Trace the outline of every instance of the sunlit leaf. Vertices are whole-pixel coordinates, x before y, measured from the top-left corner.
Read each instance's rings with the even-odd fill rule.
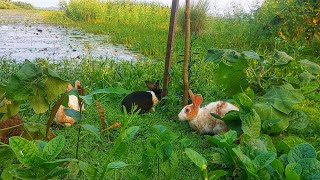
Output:
[[[308,60],[304,59],[305,60],[301,60],[300,62],[305,69],[310,73],[312,74],[319,75],[320,73],[320,65],[317,64]]]
[[[189,148],[186,148],[185,151],[186,154],[190,159],[199,169],[203,170],[207,169],[207,162],[206,160],[202,155],[195,151]]]
[[[289,117],[289,124],[290,122],[289,128],[297,129],[300,130],[298,129],[303,129],[307,127],[309,123],[309,119],[306,113],[303,112],[298,110],[293,110],[295,111],[290,112]]]
[[[223,60],[225,60],[231,62],[236,62],[241,56],[242,55],[238,52],[234,50],[228,49],[216,49],[212,48],[214,49],[209,49],[207,53],[206,60],[207,61],[213,61],[217,63],[219,63]]]
[[[273,65],[279,66],[286,65],[292,61],[294,59],[286,53],[281,51],[275,50],[275,54],[274,56],[275,64]]]

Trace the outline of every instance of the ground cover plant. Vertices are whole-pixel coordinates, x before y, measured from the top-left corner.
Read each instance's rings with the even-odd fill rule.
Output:
[[[232,102],[240,108],[240,113],[232,112],[224,117],[212,115],[225,121],[233,129],[223,135],[203,136],[193,132],[187,123],[177,121],[177,115],[182,107],[182,71],[179,54],[183,51],[182,34],[178,35],[176,43],[176,52],[170,75],[169,95],[163,99],[155,112],[140,115],[123,113],[120,104],[125,94],[132,91],[145,89],[145,80],[155,81],[163,78],[164,57],[169,8],[156,5],[117,3],[109,3],[101,4],[97,1],[81,1],[75,0],[65,7],[64,12],[49,12],[49,17],[64,21],[92,32],[109,34],[113,36],[113,42],[121,42],[134,50],[138,50],[152,59],[133,62],[121,62],[105,59],[94,59],[90,58],[78,60],[72,59],[54,63],[39,59],[32,66],[53,70],[57,74],[42,72],[43,78],[30,77],[29,81],[21,81],[27,88],[30,83],[38,89],[19,101],[19,112],[25,122],[46,124],[59,97],[51,99],[45,105],[49,110],[36,115],[29,97],[42,92],[38,85],[46,82],[53,75],[69,82],[80,80],[85,91],[82,96],[76,95],[85,103],[85,110],[71,116],[78,116],[78,123],[68,128],[52,128],[52,132],[59,136],[50,141],[44,140],[40,141],[26,140],[19,137],[12,137],[10,145],[1,144],[0,151],[11,157],[0,163],[1,177],[40,178],[58,177],[63,179],[220,179],[312,179],[319,176],[319,118],[319,58],[311,54],[305,55],[302,50],[292,54],[293,48],[286,52],[276,49],[268,43],[254,42],[249,43],[243,33],[250,23],[240,18],[218,18],[201,35],[192,38],[192,53],[189,70],[190,87],[194,92],[203,94],[206,103],[222,99]],[[15,87],[17,83],[13,77],[17,76],[25,79],[25,73],[20,72],[26,65],[5,59],[0,60],[0,84],[7,85],[2,87]],[[22,159],[20,151],[24,152],[26,144],[33,148],[30,159]],[[61,142],[57,151],[52,152],[44,150],[56,145],[57,141]],[[234,26],[229,25],[235,21],[238,32],[230,31]],[[9,93],[10,98],[16,97],[14,92]],[[258,50],[251,47],[260,43]],[[131,12],[132,16],[125,16],[126,12]],[[151,35],[158,38],[150,40]]]

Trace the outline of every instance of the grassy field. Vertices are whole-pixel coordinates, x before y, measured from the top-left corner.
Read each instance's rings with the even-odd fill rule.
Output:
[[[70,82],[80,80],[87,94],[96,89],[111,87],[121,87],[131,91],[140,90],[146,90],[145,80],[155,81],[162,80],[170,9],[158,5],[138,4],[133,5],[127,4],[104,3],[100,5],[98,1],[92,0],[86,4],[81,1],[71,1],[68,8],[63,11],[45,11],[39,12],[51,23],[79,27],[88,32],[108,35],[112,37],[110,43],[118,43],[123,44],[133,50],[141,53],[150,58],[149,60],[141,60],[135,63],[127,62],[115,62],[110,60],[88,59],[83,59],[79,62],[68,60],[55,64],[48,64],[49,67],[57,71],[59,75]],[[173,179],[199,179],[200,175],[197,168],[184,153],[185,147],[179,142],[186,137],[192,141],[190,147],[204,156],[209,162],[209,169],[213,171],[215,167],[211,161],[214,149],[204,137],[194,132],[186,122],[179,122],[177,116],[182,107],[182,79],[183,41],[184,37],[179,26],[176,37],[169,89],[169,93],[165,104],[160,104],[156,111],[137,116],[132,116],[133,120],[130,126],[139,126],[140,130],[128,146],[127,152],[121,157],[109,157],[120,130],[116,129],[102,135],[101,141],[82,128],[80,135],[79,152],[79,159],[89,163],[101,170],[105,160],[123,161],[135,165],[116,171],[108,173],[108,179],[133,179],[141,170],[137,165],[143,162],[143,156],[151,146],[151,140],[157,136],[152,130],[153,125],[164,125],[178,137],[172,143],[179,160]],[[272,55],[273,49],[288,50],[288,54],[298,60],[306,58],[319,64],[320,59],[315,50],[313,55],[304,50],[298,50],[290,45],[283,42],[278,43],[273,39],[264,39],[264,41],[255,41],[251,38],[255,35],[250,22],[239,18],[207,18],[207,27],[201,35],[192,37],[192,53],[190,69],[190,87],[194,92],[203,94],[204,104],[222,99],[227,100],[231,98],[225,95],[221,86],[215,83],[212,78],[217,67],[214,63],[205,61],[205,56],[208,49],[213,48],[227,48],[239,50],[254,50],[265,56]],[[289,136],[298,136],[313,145],[318,153],[320,149],[319,115],[320,116],[319,94],[311,94],[303,103],[296,105],[295,108],[306,112],[310,119],[308,127],[302,130],[288,130],[273,138],[273,143],[277,144],[283,138]],[[123,122],[126,117],[121,110],[120,104],[125,95],[104,94],[94,97],[101,102],[105,112],[106,120],[109,125],[117,121]],[[75,158],[78,135],[78,124],[68,128],[53,128],[54,133],[64,135],[66,139],[66,146],[58,158]],[[85,108],[81,124],[90,124],[100,128],[99,114],[94,104]],[[14,62],[0,61],[0,83],[5,81],[10,75],[18,70],[19,64]],[[50,114],[34,115],[27,104],[21,111],[25,121],[45,123]],[[157,161],[151,164],[153,171],[148,179],[165,179],[164,172],[156,173],[161,167],[157,167]],[[65,178],[86,179],[83,173],[78,174],[77,169],[70,165],[71,173]]]

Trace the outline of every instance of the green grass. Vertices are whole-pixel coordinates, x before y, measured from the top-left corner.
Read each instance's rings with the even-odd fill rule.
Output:
[[[130,126],[140,126],[139,132],[130,144],[126,155],[122,157],[115,157],[111,160],[119,161],[123,161],[130,164],[137,164],[141,161],[142,155],[146,147],[150,146],[148,140],[156,135],[152,132],[152,126],[160,124],[165,126],[176,134],[178,138],[175,143],[175,149],[178,153],[179,161],[179,166],[174,179],[198,179],[199,175],[196,167],[187,157],[184,153],[184,149],[179,141],[183,138],[188,138],[192,141],[191,148],[202,154],[209,161],[213,150],[210,144],[206,141],[204,137],[194,132],[189,126],[187,122],[182,122],[178,121],[177,115],[182,108],[181,102],[182,86],[181,75],[180,71],[181,67],[181,63],[174,63],[173,67],[168,99],[166,104],[162,106],[158,106],[156,112],[152,112],[137,116]],[[80,80],[87,94],[96,89],[111,87],[120,87],[130,90],[143,90],[147,89],[144,83],[145,80],[149,80],[154,81],[162,78],[163,62],[150,60],[140,61],[134,64],[129,62],[120,62],[83,59],[79,62],[68,60],[55,64],[49,64],[50,67],[58,72],[60,76],[72,82],[76,80]],[[97,167],[101,170],[104,162],[110,153],[119,134],[118,129],[114,129],[102,136],[102,141],[98,141],[95,136],[82,129],[80,135],[79,159],[90,163]],[[192,81],[191,87],[197,93],[201,93],[204,98],[204,104],[221,99],[226,98],[219,87],[210,81],[210,76],[213,71],[215,65],[199,60],[193,64],[192,69],[195,74],[191,79]],[[318,101],[306,100],[305,102],[295,107],[307,113],[310,118],[309,126],[305,130],[295,131],[292,130],[283,132],[280,137],[291,135],[299,136],[312,144],[318,151],[320,148],[319,139],[320,135],[319,130],[319,118],[320,114]],[[122,122],[125,117],[121,109],[121,102],[125,95],[118,95],[106,94],[96,96],[96,99],[100,101],[104,109],[106,121],[109,125],[117,121]],[[76,154],[76,144],[78,136],[78,125],[67,128],[53,129],[53,132],[58,135],[65,135],[67,144],[58,158],[74,158]],[[101,129],[98,111],[94,105],[90,105],[85,107],[81,124],[88,124],[93,125]],[[28,106],[24,106],[21,112],[25,121],[29,121],[45,123],[49,115],[48,113],[41,115],[34,115]],[[108,175],[111,179],[130,179],[137,171],[137,166],[132,166],[117,171]],[[5,70],[7,76],[2,76],[1,80],[18,70],[16,63],[3,61],[0,65],[1,69]],[[84,179],[84,177],[81,173],[73,176],[77,178]],[[44,60],[39,63],[46,64]],[[156,172],[153,178],[156,179]],[[160,178],[164,178],[161,173]],[[154,170],[158,169],[155,165]]]

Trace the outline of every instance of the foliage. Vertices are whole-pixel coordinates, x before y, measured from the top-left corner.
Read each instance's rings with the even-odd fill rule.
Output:
[[[209,1],[207,0],[201,0],[196,3],[194,1],[191,3],[190,12],[190,29],[191,33],[195,33],[196,35],[200,35],[205,31],[207,24],[208,15],[209,7]],[[183,34],[185,31],[185,6],[181,9],[179,9],[178,13],[177,22]]]
[[[57,136],[57,137],[48,142],[48,143],[40,140],[34,141],[29,141],[23,138],[19,137],[11,137],[9,145],[10,147],[21,164],[7,164],[5,169],[3,171],[1,177],[5,179],[12,179],[13,177],[21,179],[50,179],[68,173],[69,171],[68,169],[62,166],[66,163],[76,160],[72,159],[62,159],[54,160],[62,150],[65,144],[65,140],[63,136]],[[12,154],[12,152],[8,151],[3,151],[6,153],[1,155],[2,157]],[[13,160],[9,158],[12,161]]]
[[[19,112],[20,106],[24,101],[28,101],[31,105],[35,113],[42,113],[46,112],[49,108],[49,103],[55,99],[59,95],[64,92],[65,92],[66,88],[69,83],[66,81],[61,79],[57,73],[48,68],[37,65],[28,61],[26,61],[18,72],[12,74],[6,84],[0,86],[1,96],[1,109],[0,114],[1,120],[4,120],[15,115]]]
[[[29,3],[21,2],[18,1],[18,2],[7,1],[5,0],[0,0],[0,9],[23,9],[30,10],[35,8]]]

